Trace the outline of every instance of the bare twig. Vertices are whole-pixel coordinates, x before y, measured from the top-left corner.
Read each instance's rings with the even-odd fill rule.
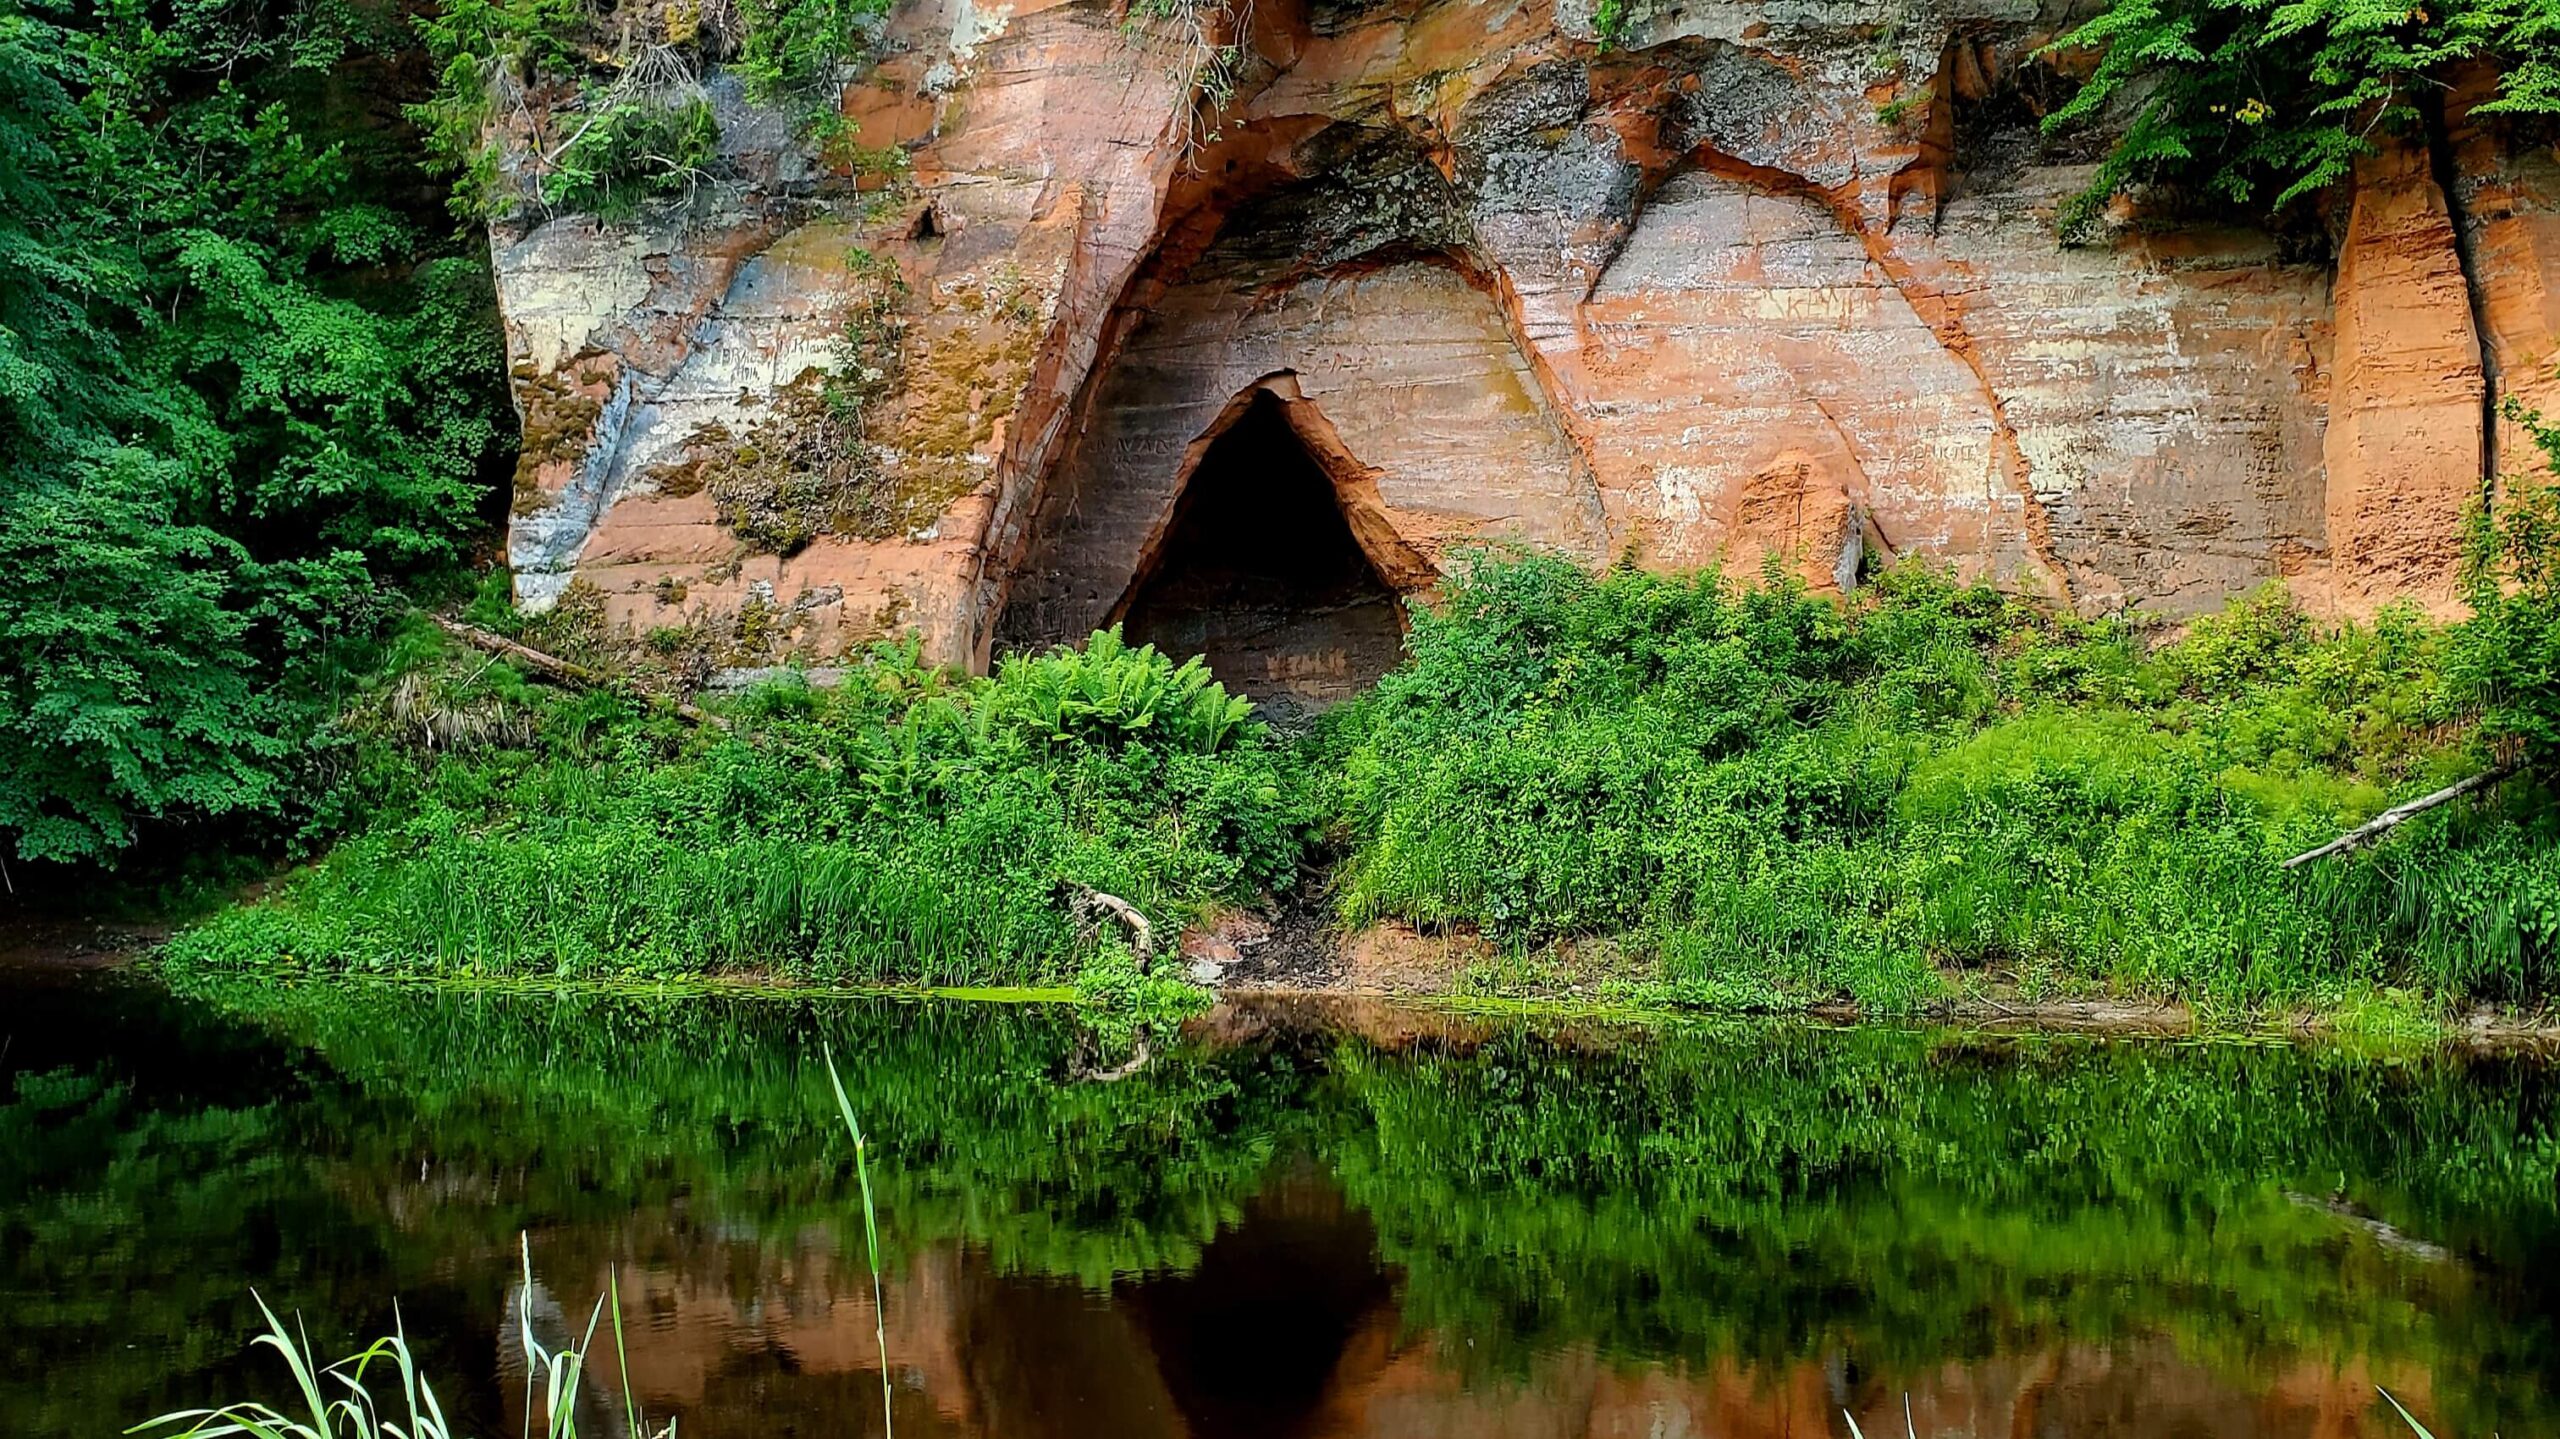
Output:
[[[2520,765],[2511,763],[2496,766],[2425,796],[2388,809],[2370,821],[2328,843],[2285,860],[2281,867],[2289,870],[2332,854],[2360,847],[2419,814],[2461,797],[2487,788],[2516,773]]]

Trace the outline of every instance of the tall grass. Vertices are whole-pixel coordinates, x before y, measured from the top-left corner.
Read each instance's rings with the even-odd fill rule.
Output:
[[[288,1329],[254,1290],[251,1295],[268,1327],[252,1344],[275,1351],[287,1368],[297,1409],[290,1411],[256,1401],[167,1413],[129,1428],[124,1433],[175,1439],[460,1439],[415,1361],[395,1305],[395,1331],[345,1359],[323,1366],[304,1335]],[[673,1418],[653,1433],[648,1427],[631,1382],[616,1269],[609,1270],[607,1287],[577,1343],[547,1347],[536,1333],[533,1311],[534,1282],[529,1236],[519,1233],[522,1272],[515,1332],[526,1363],[524,1439],[532,1439],[538,1413],[544,1439],[579,1439],[578,1393],[603,1315],[611,1310],[612,1340],[624,1407],[625,1434],[633,1439],[675,1439],[677,1426]],[[874,1294],[884,1433],[894,1437],[893,1391],[885,1332],[885,1294],[876,1206],[868,1166],[868,1144],[829,1050],[823,1057],[836,1106],[854,1145],[868,1261]],[[368,1375],[385,1366],[395,1374],[388,1407]]]
[[[2560,830],[2540,788],[2513,783],[2490,803],[2431,815],[2376,852],[2289,874],[2277,862],[2384,807],[2486,764],[2443,677],[2447,633],[2408,611],[2325,629],[2272,588],[2172,635],[2132,620],[2077,621],[1915,568],[1893,573],[1843,607],[1776,580],[1754,588],[1620,571],[1594,577],[1554,559],[1512,555],[1460,570],[1416,617],[1408,661],[1366,698],[1330,717],[1312,765],[1345,852],[1337,894],[1345,921],[1472,927],[1518,947],[1606,938],[1650,958],[1677,991],[1698,994],[1756,979],[1764,992],[1850,996],[1889,1010],[1929,997],[1948,968],[2012,975],[2028,983],[2102,983],[2244,1006],[2312,1001],[2345,990],[2408,982],[2445,995],[2526,1000],[2560,984]]]
[[[1279,745],[1195,661],[1185,665],[1104,634],[1086,649],[1009,661],[993,679],[955,678],[921,665],[913,648],[880,651],[855,683],[831,692],[782,681],[736,707],[739,735],[688,734],[601,700],[498,686],[497,700],[537,709],[538,746],[416,753],[379,738],[361,749],[379,792],[368,824],[268,902],[226,914],[177,941],[174,959],[226,967],[325,966],[367,970],[526,975],[759,971],[833,982],[1024,983],[1067,981],[1096,942],[1064,902],[1080,887],[1116,893],[1170,924],[1212,903],[1253,903],[1295,878],[1303,822]]]
[[[885,1335],[885,1302],[876,1211],[867,1161],[867,1143],[830,1051],[824,1055],[829,1080],[840,1114],[853,1141],[864,1216],[866,1247],[875,1298],[875,1332],[880,1363],[884,1433],[894,1435],[894,1420],[891,1408],[892,1391]]]
[[[420,1372],[395,1307],[395,1331],[348,1357],[324,1366],[318,1361],[307,1335],[291,1330],[252,1292],[267,1329],[252,1344],[275,1351],[293,1383],[290,1411],[256,1401],[165,1414],[123,1431],[129,1435],[153,1434],[160,1439],[226,1439],[237,1434],[253,1439],[458,1439],[430,1383]],[[613,1305],[616,1354],[622,1364],[626,1435],[675,1439],[673,1420],[651,1435],[629,1384],[615,1280],[577,1345],[545,1346],[536,1335],[531,1312],[532,1268],[526,1239],[517,1335],[527,1364],[524,1439],[533,1436],[538,1413],[544,1439],[578,1439],[577,1397],[598,1322],[609,1301]],[[369,1376],[387,1367],[394,1377],[387,1405]]]

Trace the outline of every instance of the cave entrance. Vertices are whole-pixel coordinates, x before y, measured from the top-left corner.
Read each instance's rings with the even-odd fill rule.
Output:
[[[1399,594],[1359,542],[1336,481],[1291,421],[1290,408],[1307,404],[1257,388],[1198,455],[1156,544],[1149,548],[1118,611],[1127,638],[1178,656],[1201,654],[1218,679],[1280,716],[1308,714],[1351,697],[1375,682],[1400,659],[1404,620]],[[1400,571],[1424,565],[1374,516],[1371,525]]]

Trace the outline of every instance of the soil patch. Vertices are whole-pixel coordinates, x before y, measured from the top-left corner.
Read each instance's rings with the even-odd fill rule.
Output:
[[[167,939],[170,930],[162,925],[22,917],[0,919],[0,970],[82,972],[120,967],[155,949]]]

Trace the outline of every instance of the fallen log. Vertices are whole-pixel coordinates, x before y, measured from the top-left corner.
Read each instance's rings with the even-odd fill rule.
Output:
[[[482,629],[441,616],[430,615],[431,620],[451,635],[480,650],[519,662],[538,673],[582,688],[620,688],[619,682],[605,674],[546,653]],[[727,720],[683,701],[652,700],[669,705],[678,717],[694,724],[727,732],[732,728]]]
[[[2419,814],[2461,797],[2490,787],[2515,773],[2521,765],[2511,763],[2496,766],[2425,796],[2388,809],[2370,821],[2323,845],[2283,861],[2282,868],[2289,870],[2332,854],[2356,848],[2371,841]]]
[[[1141,911],[1127,901],[1108,893],[1082,885],[1076,885],[1077,894],[1070,900],[1070,908],[1084,924],[1097,926],[1103,917],[1116,918],[1128,928],[1134,953],[1142,969],[1153,959],[1153,933],[1151,924]]]

